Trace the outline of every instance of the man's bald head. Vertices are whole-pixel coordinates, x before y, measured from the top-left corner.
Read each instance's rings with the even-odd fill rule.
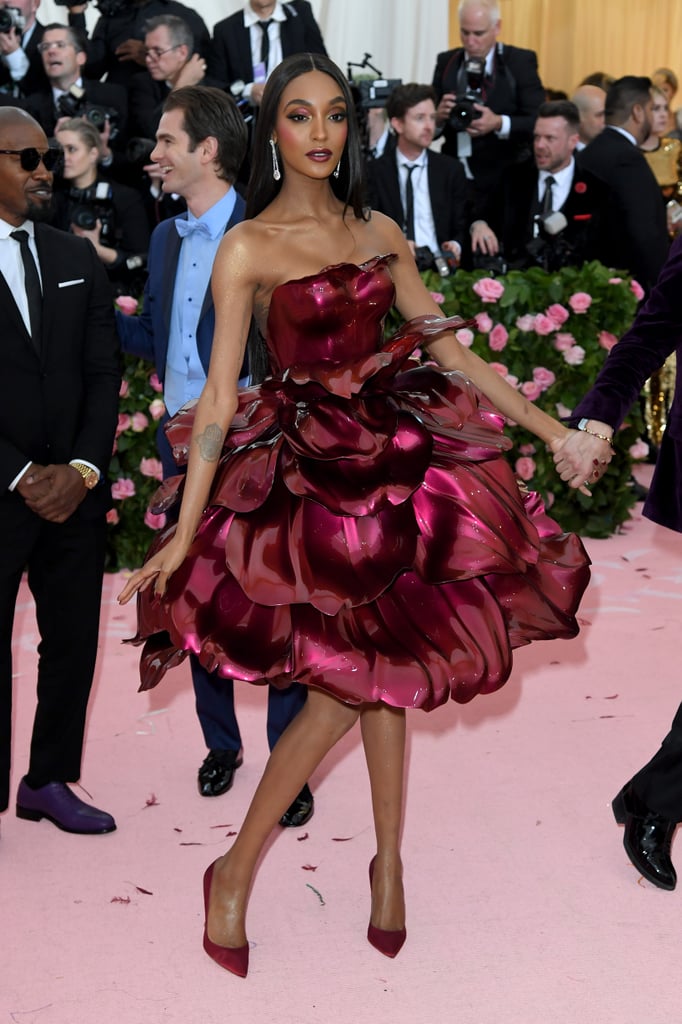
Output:
[[[580,123],[579,132],[581,141],[586,145],[603,130],[605,122],[605,106],[606,94],[604,90],[595,85],[580,85],[571,98],[577,107],[580,115]]]

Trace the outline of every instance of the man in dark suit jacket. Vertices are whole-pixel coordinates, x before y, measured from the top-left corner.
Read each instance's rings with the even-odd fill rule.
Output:
[[[606,100],[606,126],[581,153],[581,165],[602,181],[608,189],[608,199],[600,227],[595,257],[608,266],[629,270],[647,291],[652,288],[667,257],[669,246],[665,210],[656,180],[644,156],[638,148],[650,131],[652,103],[650,78],[625,76],[614,83],[608,90]]]
[[[40,0],[2,0],[0,7],[11,7],[17,9],[24,22],[22,32],[13,26],[9,31],[0,33],[0,89],[18,97],[23,97],[45,84],[45,76],[41,57],[38,48],[44,30],[43,25],[36,19],[36,12],[40,5]]]
[[[259,106],[266,78],[283,58],[302,52],[311,52],[326,55],[326,50],[310,4],[307,0],[294,0],[284,3],[277,0],[247,0],[242,10],[215,24],[208,65],[209,74],[224,86],[232,87],[236,83],[241,83],[241,94],[253,106]],[[265,66],[261,66],[262,34],[261,23],[267,26],[267,57]]]
[[[116,828],[112,816],[86,804],[65,784],[79,779],[86,712],[96,658],[106,530],[105,516],[111,501],[106,475],[116,428],[120,379],[119,353],[107,276],[90,243],[35,221],[48,214],[53,180],[45,162],[52,163],[44,132],[30,116],[17,108],[0,108],[0,310],[3,321],[3,376],[5,392],[0,412],[0,809],[8,807],[12,708],[12,625],[19,586],[24,568],[35,600],[40,637],[36,709],[28,771],[17,789],[17,814],[32,821],[45,817],[64,830],[79,833],[104,833]]]
[[[112,147],[121,149],[125,144],[127,137],[127,97],[122,87],[81,78],[86,59],[85,40],[75,28],[54,23],[45,27],[42,40],[40,45],[46,78],[46,86],[29,95],[25,102],[25,108],[38,121],[49,138],[53,135],[56,123],[60,116],[80,116],[82,111],[92,106],[111,109],[116,131],[111,143]],[[69,105],[60,110],[60,103]]]
[[[594,256],[599,228],[600,212],[606,201],[606,188],[597,178],[582,169],[575,153],[579,138],[579,112],[575,104],[566,100],[546,102],[540,107],[533,138],[534,160],[511,167],[500,195],[489,196],[489,212],[486,219],[500,239],[505,260],[516,269],[539,265],[550,272],[566,265],[580,265]],[[478,222],[471,227],[474,247],[487,229],[487,222]]]
[[[463,46],[438,54],[433,80],[438,102],[437,119],[444,136],[443,153],[458,157],[464,163],[476,203],[501,186],[506,168],[524,152],[529,153],[532,131],[537,111],[546,97],[538,74],[536,54],[532,51],[497,43],[501,24],[498,4],[493,0],[461,0],[459,8],[460,32]],[[473,85],[479,85],[474,106],[478,115],[466,128],[453,122],[452,113],[456,99],[471,91]],[[484,72],[482,79],[467,73],[470,59],[483,62]]]
[[[575,486],[591,479],[611,457],[607,439],[619,428],[646,381],[676,351],[678,366],[682,366],[682,238],[676,239],[658,279],[630,329],[612,349],[591,390],[573,411],[572,422],[580,429],[554,459],[563,479]],[[639,872],[655,885],[671,891],[676,886],[676,873],[670,857],[671,841],[678,823],[682,821],[682,704],[658,752],[623,788],[612,803],[617,823],[624,824],[624,847]],[[682,373],[678,372],[675,389],[650,488],[644,506],[644,514],[658,524],[682,533]]]
[[[367,168],[370,206],[397,221],[414,248],[429,248],[436,255],[443,251],[459,262],[468,234],[468,207],[466,178],[458,161],[429,150],[435,131],[435,93],[429,85],[410,84],[398,86],[389,96],[386,108],[391,127],[396,135],[396,145],[388,147],[379,159],[370,161]],[[410,174],[413,199],[413,221],[408,226],[406,201],[408,169],[415,168]]]
[[[216,320],[209,280],[215,254],[224,233],[243,218],[245,205],[233,186],[246,146],[246,128],[232,98],[217,89],[196,86],[173,90],[166,102],[157,133],[157,144],[152,156],[161,169],[164,190],[184,196],[189,213],[162,222],[152,234],[142,314],[138,317],[117,316],[123,350],[154,362],[162,386],[168,413],[172,415],[201,393],[207,374]],[[209,753],[199,770],[199,792],[204,796],[216,796],[228,791],[243,757],[240,734],[234,710],[233,682],[207,671],[193,654],[190,658],[198,715]],[[305,701],[306,689],[298,683],[284,691],[269,686],[268,717],[268,738],[271,748]],[[304,824],[313,813],[313,798],[307,785],[281,821],[284,826]],[[159,447],[165,479],[180,474],[165,436],[160,428]]]
[[[149,20],[145,27],[145,45],[147,70],[132,77],[129,91],[130,135],[153,140],[160,119],[164,102],[172,90],[192,85],[215,86],[220,84],[206,76],[206,63],[200,54],[194,52],[194,42],[191,30],[184,20],[174,15],[161,15]]]

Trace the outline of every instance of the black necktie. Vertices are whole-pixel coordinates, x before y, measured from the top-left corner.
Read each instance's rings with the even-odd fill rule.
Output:
[[[258,24],[262,32],[261,49],[260,60],[264,67],[265,74],[267,75],[269,54],[269,38],[268,31],[273,19],[259,21]]]
[[[541,214],[543,219],[553,212],[553,197],[552,188],[556,181],[550,174],[545,180],[545,188],[541,204]]]
[[[24,271],[25,290],[28,302],[32,338],[36,349],[40,350],[41,342],[42,307],[43,299],[41,285],[36,263],[28,243],[29,236],[26,230],[21,229],[10,233],[10,237],[19,242]]]
[[[415,233],[414,220],[414,194],[412,180],[412,174],[417,165],[403,164],[407,171],[407,175],[405,191],[405,220],[404,229],[405,237],[409,240],[414,240]]]

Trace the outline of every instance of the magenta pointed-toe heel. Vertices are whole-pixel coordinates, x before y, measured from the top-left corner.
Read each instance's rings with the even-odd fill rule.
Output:
[[[205,913],[205,921],[203,939],[203,947],[206,953],[220,966],[232,973],[242,978],[246,977],[248,972],[249,952],[248,943],[239,947],[224,947],[216,944],[208,937],[207,926],[210,892],[215,862],[206,869],[203,882]]]
[[[392,958],[396,957],[406,940],[406,928],[390,931],[377,928],[369,922],[367,937],[369,943],[385,956]],[[373,857],[369,865],[369,872],[370,890],[372,885],[375,857]]]

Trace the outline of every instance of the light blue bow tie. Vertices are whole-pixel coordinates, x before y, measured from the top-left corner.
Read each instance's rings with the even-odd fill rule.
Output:
[[[195,234],[211,240],[211,233],[207,224],[198,220],[176,219],[175,224],[178,234],[182,238]]]

